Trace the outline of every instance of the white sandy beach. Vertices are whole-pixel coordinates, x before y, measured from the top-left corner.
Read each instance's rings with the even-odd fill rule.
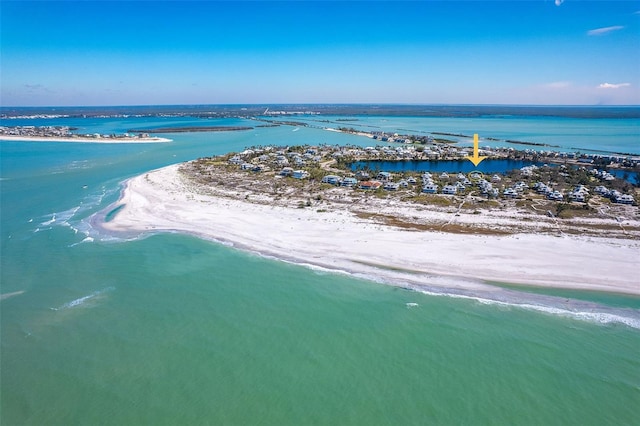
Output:
[[[417,231],[388,226],[357,217],[347,209],[331,209],[322,212],[315,208],[297,208],[257,204],[241,200],[202,194],[192,183],[178,172],[179,165],[173,165],[128,180],[119,205],[124,205],[111,221],[100,224],[105,230],[136,235],[150,232],[171,231],[185,232],[233,244],[237,247],[265,255],[335,270],[347,271],[394,284],[457,287],[463,290],[488,289],[480,280],[530,285],[602,291],[640,295],[640,281],[637,274],[637,266],[640,259],[640,241],[633,236],[626,238],[610,238],[562,234],[558,236],[541,233],[520,233],[506,236],[457,234],[433,231]]]
[[[20,136],[6,135],[0,135],[0,141],[12,141],[35,142],[62,142],[85,143],[116,144],[131,144],[154,143],[158,143],[171,142],[171,139],[157,137],[139,138],[97,138],[75,137],[71,138],[55,137]]]

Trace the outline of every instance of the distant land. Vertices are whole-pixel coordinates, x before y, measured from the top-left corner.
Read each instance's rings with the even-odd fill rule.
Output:
[[[383,116],[444,117],[479,117],[494,116],[498,117],[519,116],[553,116],[573,118],[640,118],[640,106],[536,106],[514,105],[418,105],[386,104],[270,104],[238,105],[173,105],[139,106],[31,107],[0,107],[0,119],[23,118],[32,117],[36,118],[57,117],[102,117],[127,116],[192,116],[200,118],[249,117],[260,115],[286,115],[309,114],[338,115]]]
[[[253,129],[252,127],[240,126],[191,126],[189,127],[165,127],[149,129],[132,129],[127,131],[130,133],[179,133],[202,132],[236,131],[249,130]]]

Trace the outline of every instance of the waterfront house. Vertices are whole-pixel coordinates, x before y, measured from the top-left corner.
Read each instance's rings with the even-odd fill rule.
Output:
[[[381,181],[385,182],[391,180],[391,173],[389,172],[388,172],[383,171],[379,172],[376,178]]]
[[[228,160],[228,163],[231,164],[240,165],[244,163],[244,160],[242,159],[237,155],[235,155]]]
[[[473,172],[469,174],[470,179],[471,179],[475,181],[482,179],[483,179],[482,174],[479,172]]]

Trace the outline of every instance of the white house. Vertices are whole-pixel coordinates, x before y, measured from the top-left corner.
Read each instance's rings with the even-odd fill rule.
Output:
[[[293,178],[298,179],[304,179],[309,177],[309,173],[307,171],[303,170],[294,170],[292,176]]]
[[[431,183],[423,186],[422,192],[425,193],[429,193],[434,194],[438,192],[438,185],[434,184],[435,183]]]
[[[443,187],[442,192],[444,194],[455,195],[457,192],[457,187],[453,185],[447,185]]]

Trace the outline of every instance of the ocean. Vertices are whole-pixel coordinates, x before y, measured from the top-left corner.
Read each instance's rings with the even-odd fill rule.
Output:
[[[573,291],[519,288],[525,301],[540,293],[558,297],[566,308],[535,309],[470,297],[415,292],[377,282],[375,277],[356,277],[283,262],[187,235],[158,234],[127,241],[95,231],[89,218],[118,199],[122,180],[166,165],[258,145],[329,144],[375,145],[370,139],[308,127],[280,126],[233,132],[158,135],[175,139],[167,144],[114,145],[0,141],[1,226],[0,293],[9,296],[0,301],[0,425],[231,424],[235,425],[376,424],[636,424],[640,414],[640,349],[640,297]],[[533,115],[512,117],[445,117],[353,116],[346,126],[384,126],[397,129],[459,133],[558,144],[562,147],[640,153],[640,118],[586,118]],[[149,117],[76,117],[1,120],[0,125],[72,125],[82,133],[119,133],[135,128],[199,125],[256,126],[256,121],[237,118]],[[573,301],[594,302],[620,317],[572,310]],[[320,125],[317,120],[344,120],[344,116],[288,116],[292,120]]]

